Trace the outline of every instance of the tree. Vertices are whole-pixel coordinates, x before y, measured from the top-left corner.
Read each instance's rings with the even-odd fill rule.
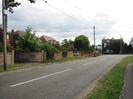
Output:
[[[70,39],[69,40],[65,39],[62,41],[62,45],[61,46],[62,48],[68,50],[66,51],[71,51],[75,50],[74,43],[75,42]]]
[[[130,43],[129,41],[129,47],[128,45],[129,51],[129,53],[133,53],[133,38],[132,36]]]
[[[132,36],[130,43],[133,47],[133,38]]]
[[[128,52],[128,47],[127,43],[124,43],[123,48],[123,54],[127,54]]]
[[[77,37],[76,36],[74,43],[74,47],[79,51],[88,51],[89,49],[90,44],[89,41],[88,37],[84,36],[85,35],[81,35]]]
[[[89,51],[92,52],[94,51],[94,45],[92,45],[89,47]]]
[[[133,49],[131,44],[130,43],[128,47],[129,53],[133,53],[132,52]]]
[[[111,52],[112,50],[114,54],[119,54],[120,50],[120,40],[115,39],[117,40],[112,40],[110,46],[109,45]]]
[[[38,37],[35,36],[35,33],[32,33],[32,28],[31,27],[27,27],[26,31],[21,35],[17,41],[17,51],[24,52],[32,52],[41,51],[40,45],[41,43]]]

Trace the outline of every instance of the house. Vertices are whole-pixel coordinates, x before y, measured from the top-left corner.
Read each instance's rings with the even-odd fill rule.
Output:
[[[113,38],[109,39],[105,39],[105,37],[102,41],[102,53],[105,54],[117,54],[121,53],[124,42],[122,38],[120,39],[115,39]]]
[[[47,36],[44,35],[40,37],[40,40],[45,43],[48,43],[54,45],[59,45],[59,41],[56,41],[54,38]]]
[[[18,40],[19,36],[20,36],[25,32],[23,31],[17,31],[11,30],[11,32],[9,34],[9,38],[10,42],[9,40],[11,46],[13,46],[13,48],[16,48],[16,41]]]
[[[0,25],[0,47],[2,47],[3,39],[3,32],[2,25]],[[10,45],[10,40],[8,34],[8,32],[6,36],[6,41],[7,45]]]
[[[100,51],[102,51],[102,44],[101,46],[100,44],[96,46],[96,49]]]

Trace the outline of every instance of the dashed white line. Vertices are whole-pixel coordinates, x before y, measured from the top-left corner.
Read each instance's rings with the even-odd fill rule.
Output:
[[[96,60],[94,61],[83,64],[85,66],[96,62]]]
[[[14,87],[18,86],[29,83],[35,81],[49,77],[55,75],[63,73],[72,69],[73,68],[68,68],[70,69],[65,69],[65,70],[54,73],[44,76],[33,79],[19,83],[12,85],[9,87]]]

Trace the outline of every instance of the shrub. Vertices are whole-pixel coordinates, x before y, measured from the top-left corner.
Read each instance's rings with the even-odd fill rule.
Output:
[[[16,51],[19,52],[36,52],[41,51],[40,47],[40,43],[41,43],[38,37],[35,36],[35,33],[32,33],[32,28],[31,27],[27,27],[26,31],[21,35],[17,41],[17,47]]]
[[[46,51],[46,58],[47,60],[52,59],[53,59],[54,54],[55,52],[59,52],[59,50],[52,45],[51,45],[47,43],[42,43],[40,47],[42,51],[43,50]]]

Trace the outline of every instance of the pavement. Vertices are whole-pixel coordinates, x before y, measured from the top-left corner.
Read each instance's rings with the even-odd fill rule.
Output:
[[[0,74],[0,99],[82,99],[87,93],[87,88],[91,89],[97,79],[102,76],[107,72],[114,66],[124,58],[128,55],[104,55],[102,56],[72,61],[61,63],[57,63],[45,65],[44,68],[41,63],[41,68],[33,69],[28,69],[16,72],[13,72]],[[37,66],[40,64],[36,64]]]
[[[127,68],[126,74],[125,77],[125,83],[122,97],[121,99],[133,99],[133,64],[129,64]]]

